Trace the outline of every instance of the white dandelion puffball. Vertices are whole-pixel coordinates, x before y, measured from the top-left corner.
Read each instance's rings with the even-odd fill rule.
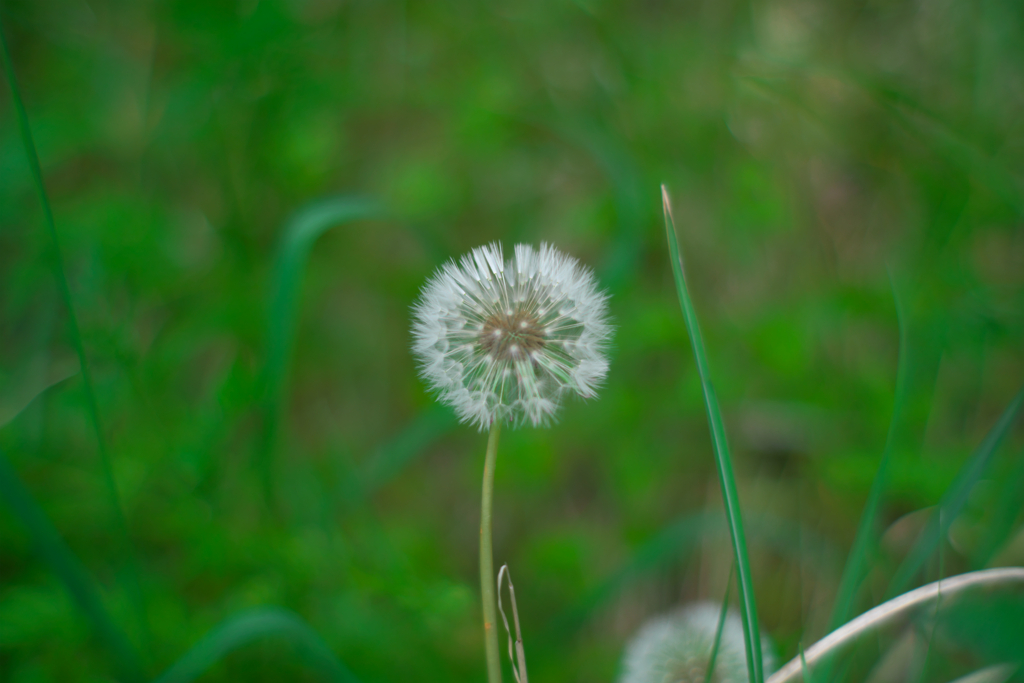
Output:
[[[701,602],[684,608],[671,614],[655,618],[645,623],[627,646],[618,683],[703,683],[713,647],[721,606],[710,602]],[[742,623],[737,611],[730,609],[726,617],[711,680],[715,683],[749,683]],[[766,677],[776,666],[769,639],[762,637],[762,660]]]
[[[443,402],[453,407],[461,420],[484,429],[496,421],[542,425],[555,414],[563,397],[572,393],[591,398],[608,371],[605,349],[612,330],[606,319],[607,295],[597,290],[595,275],[572,258],[543,243],[538,250],[529,245],[515,245],[514,257],[506,263],[498,243],[475,249],[458,262],[450,261],[428,280],[414,309],[413,350],[421,366],[422,376]]]

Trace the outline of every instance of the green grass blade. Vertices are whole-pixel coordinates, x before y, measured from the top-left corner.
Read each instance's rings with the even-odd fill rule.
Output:
[[[891,582],[887,593],[890,597],[904,592],[909,586],[927,560],[946,535],[952,523],[960,514],[974,485],[984,474],[1002,440],[1010,430],[1024,405],[1024,387],[1022,387],[979,446],[965,464],[943,497],[921,535],[897,571]]]
[[[801,672],[803,683],[813,683],[813,679],[807,666],[804,650],[801,642],[798,645],[799,656],[801,667]]]
[[[138,682],[146,679],[140,659],[132,644],[110,616],[104,606],[100,591],[88,572],[54,527],[6,458],[0,450],[0,495],[14,515],[24,526],[37,552],[63,584],[74,602],[109,651],[121,676],[127,681]]]
[[[116,527],[124,545],[129,567],[129,578],[132,600],[143,639],[147,646],[150,640],[144,595],[141,586],[137,559],[130,538],[125,514],[114,476],[92,380],[70,288],[65,269],[51,206],[46,189],[26,110],[20,92],[4,34],[2,22],[0,24],[0,57],[11,91],[22,140],[33,180],[42,207],[44,219],[51,241],[53,268],[60,292],[68,313],[70,335],[78,357],[88,412],[95,434],[103,477],[114,513]]]
[[[269,638],[281,639],[289,642],[297,648],[300,656],[310,667],[320,671],[326,680],[344,683],[359,683],[358,679],[331,651],[316,632],[304,621],[292,612],[280,608],[266,607],[248,610],[227,619],[212,629],[186,653],[157,679],[155,683],[187,683],[200,677],[211,667],[230,653],[253,642]]]
[[[897,429],[901,422],[901,412],[906,399],[909,372],[908,349],[908,323],[901,299],[893,282],[892,290],[895,302],[899,329],[899,355],[893,412],[882,457],[870,489],[868,497],[841,580],[828,628],[829,633],[849,620],[857,590],[864,575],[866,560],[873,542],[874,531],[882,495],[887,479],[890,459],[895,445]]]
[[[670,255],[677,292],[686,326],[689,333],[705,399],[715,456],[734,552],[739,581],[741,615],[743,623],[749,679],[753,683],[762,683],[763,679],[761,646],[756,605],[739,501],[723,423],[718,403],[710,379],[705,351],[694,308],[687,289],[682,259],[677,239],[667,188],[662,184],[663,202]]]
[[[311,202],[294,213],[284,225],[273,277],[267,335],[266,359],[262,379],[263,438],[260,443],[257,464],[267,499],[272,498],[272,453],[277,434],[282,395],[298,312],[298,303],[301,279],[310,250],[317,239],[329,229],[351,221],[381,215],[381,210],[376,203],[365,198],[346,196],[336,196]]]
[[[705,672],[704,683],[711,683],[714,670],[719,650],[721,639],[725,624],[728,612],[729,598],[735,572],[735,560],[730,566],[730,572],[727,581],[726,588],[721,607],[711,651]]]
[[[368,461],[362,476],[361,497],[369,497],[399,474],[415,457],[424,452],[427,446],[455,426],[457,422],[450,409],[435,403],[416,417],[397,435],[379,448],[375,455]]]

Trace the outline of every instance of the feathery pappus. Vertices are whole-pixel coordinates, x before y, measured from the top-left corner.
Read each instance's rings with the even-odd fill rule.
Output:
[[[539,249],[523,244],[515,245],[513,258],[505,262],[500,244],[495,243],[472,250],[457,263],[451,260],[428,280],[414,309],[413,350],[421,366],[421,375],[444,403],[452,406],[461,420],[485,430],[496,420],[537,425],[550,421],[566,394],[593,398],[609,367],[605,352],[612,330],[607,320],[607,294],[598,290],[594,274],[574,259],[543,243]]]

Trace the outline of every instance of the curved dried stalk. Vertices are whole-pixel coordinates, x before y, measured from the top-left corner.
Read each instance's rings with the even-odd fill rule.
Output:
[[[497,580],[497,603],[508,637],[508,649],[514,675],[517,683],[528,683],[528,679],[525,660],[525,655],[513,584],[508,566],[504,564],[500,569]],[[503,579],[507,579],[515,628],[515,642],[505,613],[502,606],[501,591]]]
[[[987,587],[1006,584],[1024,584],[1024,568],[999,568],[968,573],[944,579],[901,595],[878,606],[834,631],[805,652],[804,663],[800,657],[794,658],[768,679],[767,683],[786,683],[800,679],[804,667],[810,667],[844,647],[853,643],[866,633],[892,623],[903,617],[907,617],[920,608],[931,604],[940,597],[947,599],[956,594],[972,588]]]

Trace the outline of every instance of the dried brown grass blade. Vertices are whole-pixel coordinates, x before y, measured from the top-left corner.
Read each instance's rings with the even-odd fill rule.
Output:
[[[517,683],[528,683],[528,678],[525,660],[525,656],[513,584],[507,564],[503,564],[499,571],[497,582],[498,608],[508,636],[508,643],[509,655]],[[502,606],[501,596],[503,580],[507,580],[512,608],[515,631],[515,641],[513,639],[507,618]]]

